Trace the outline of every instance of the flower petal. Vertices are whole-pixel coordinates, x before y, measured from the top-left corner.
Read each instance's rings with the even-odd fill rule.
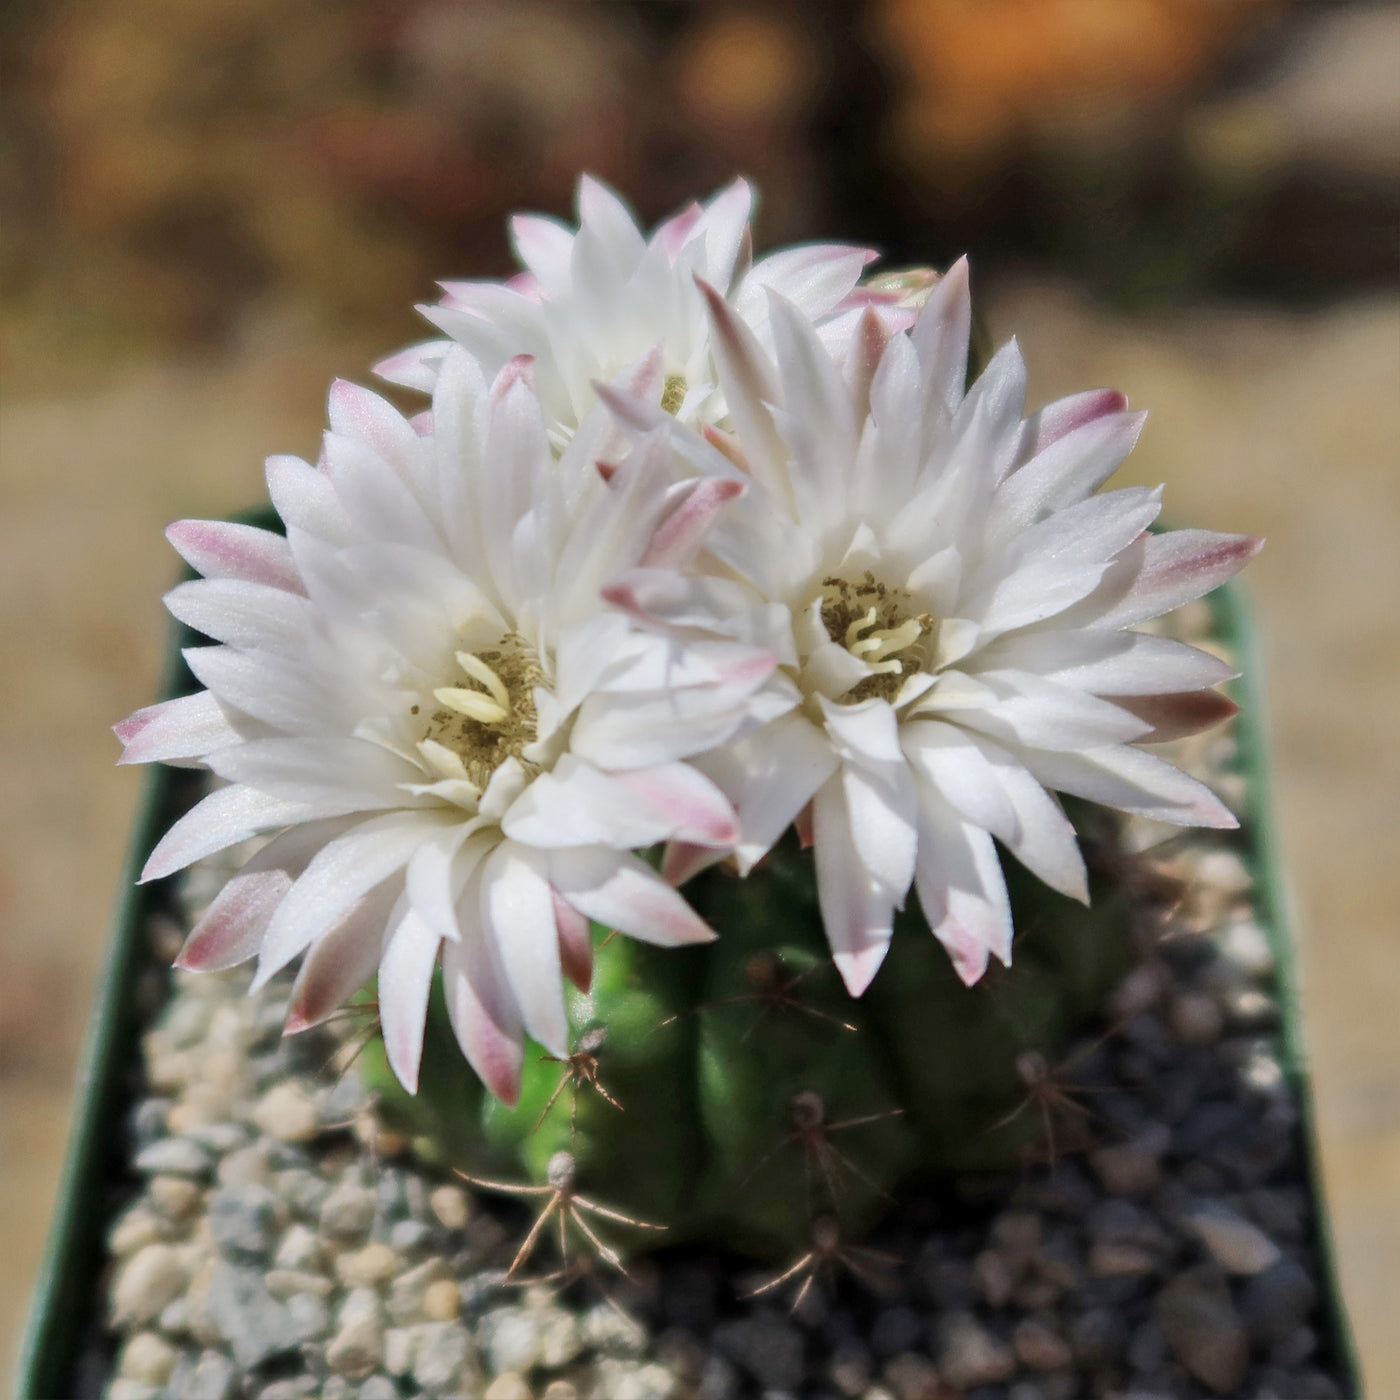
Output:
[[[715,934],[674,890],[636,857],[601,847],[556,850],[549,854],[549,880],[559,895],[587,918],[645,942],[663,946],[679,946],[713,941]]]
[[[200,691],[138,710],[113,728],[124,747],[118,764],[199,759],[213,751],[240,742],[240,736],[230,723],[214,696],[209,691]]]

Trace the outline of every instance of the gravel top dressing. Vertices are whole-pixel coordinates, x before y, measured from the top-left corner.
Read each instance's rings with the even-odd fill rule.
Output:
[[[572,1249],[564,1269],[549,1230],[513,1280],[505,1277],[540,1202],[482,1191],[417,1164],[403,1139],[378,1125],[354,1058],[370,1020],[351,1012],[308,1034],[282,1039],[288,981],[247,998],[251,972],[178,974],[144,1038],[145,1087],[129,1118],[129,1152],[141,1189],[111,1224],[106,1313],[119,1342],[109,1400],[386,1400],[414,1396],[484,1396],[488,1400],[844,1400],[1181,1400],[1225,1395],[1265,1400],[1335,1400],[1347,1394],[1325,1304],[1329,1285],[1315,1247],[1298,1106],[1284,1065],[1278,973],[1236,839],[1127,822],[1143,960],[1112,993],[1099,1023],[1058,1066],[1023,1055],[1024,1106],[1044,1127],[1035,1155],[1009,1176],[961,1178],[907,1200],[858,1246],[815,1237],[811,1253],[784,1270],[684,1247],[630,1259],[626,1278]],[[1183,744],[1175,758],[1243,808],[1233,738],[1217,734]],[[184,880],[185,913],[194,917],[237,863],[197,866]],[[168,962],[182,931],[161,919],[147,930],[155,955]],[[600,1219],[597,1232],[624,1252],[635,1232]],[[841,1145],[858,1163],[856,1133]]]

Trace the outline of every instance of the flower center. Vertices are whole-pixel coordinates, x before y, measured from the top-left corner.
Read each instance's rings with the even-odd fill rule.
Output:
[[[821,616],[829,637],[865,663],[872,672],[839,698],[842,704],[855,704],[871,698],[894,699],[907,676],[920,670],[927,660],[926,648],[936,631],[937,621],[929,615],[912,613],[913,600],[904,590],[888,588],[867,571],[858,583],[835,576],[823,579]]]
[[[457,651],[456,661],[469,683],[438,687],[432,692],[438,706],[428,717],[423,743],[436,745],[456,756],[473,784],[484,790],[496,769],[510,757],[519,758],[536,737],[538,725],[533,690],[545,677],[536,655],[516,633],[507,634],[495,648],[474,653]]]

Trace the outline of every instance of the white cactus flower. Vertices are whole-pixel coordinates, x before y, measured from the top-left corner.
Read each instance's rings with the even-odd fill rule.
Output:
[[[1085,867],[1056,790],[1179,824],[1233,827],[1237,821],[1205,787],[1139,746],[1214,724],[1235,708],[1211,687],[1235,674],[1212,655],[1132,628],[1222,583],[1255,553],[1259,540],[1193,530],[1149,535],[1161,492],[1144,488],[1098,491],[1134,446],[1142,421],[1115,392],[1079,394],[1022,419],[1026,369],[1013,341],[964,394],[970,315],[965,262],[943,277],[911,331],[893,334],[867,315],[851,353],[838,365],[800,309],[771,292],[772,356],[718,290],[708,294],[716,359],[735,434],[719,445],[678,428],[672,439],[690,471],[751,482],[753,487],[708,537],[709,575],[684,577],[642,568],[608,588],[611,599],[672,638],[764,636],[781,661],[761,698],[786,712],[697,763],[733,798],[744,830],[736,855],[747,870],[794,821],[814,845],[821,911],[835,959],[852,994],[862,993],[879,967],[910,885],[964,982],[977,981],[991,956],[1009,962],[1013,924],[994,839],[1055,890],[1087,900]],[[661,414],[637,396],[607,389],[606,399],[634,433],[653,430]],[[714,857],[678,844],[667,866],[676,880]]]
[[[187,940],[180,965],[211,970],[259,958],[255,987],[302,954],[287,1029],[314,1025],[375,974],[388,1060],[407,1088],[416,1087],[430,981],[440,959],[448,1008],[464,1054],[493,1092],[509,1103],[519,1093],[523,1031],[560,1057],[568,1052],[561,972],[586,987],[591,965],[590,918],[656,944],[685,944],[713,937],[680,896],[632,851],[671,839],[724,848],[740,839],[729,801],[685,759],[751,723],[752,696],[772,670],[772,655],[742,641],[705,639],[686,647],[642,630],[602,600],[600,589],[623,566],[683,564],[736,486],[720,480],[675,480],[660,437],[605,475],[596,468],[607,414],[597,411],[560,458],[550,448],[526,357],[509,359],[491,386],[471,356],[456,347],[442,356],[431,415],[411,423],[369,391],[337,384],[319,468],[289,457],[269,460],[267,481],[287,537],[245,526],[185,520],[170,529],[173,544],[204,576],[168,594],[171,613],[219,643],[185,653],[203,691],[140,711],[117,727],[126,763],[159,760],[204,765],[226,781],[165,834],[142,874],[152,880],[259,833],[277,832],[221,893]]]
[[[778,291],[812,321],[828,348],[840,355],[848,344],[864,307],[875,307],[890,328],[908,326],[929,276],[916,272],[860,284],[861,271],[877,256],[872,250],[836,244],[811,244],[779,250],[753,262],[749,221],[754,197],[748,182],[737,180],[702,206],[694,202],[646,237],[617,195],[587,175],[579,181],[577,230],[541,216],[519,215],[511,222],[514,247],[526,271],[508,283],[486,280],[443,283],[444,300],[421,310],[447,337],[414,346],[376,366],[378,374],[403,386],[432,390],[442,358],[454,340],[472,352],[490,375],[517,353],[535,356],[537,383],[551,437],[559,446],[571,436],[596,402],[595,381],[610,382],[629,367],[659,351],[662,373],[655,397],[680,421],[694,427],[727,426],[727,413],[715,370],[709,320],[695,281],[698,276],[720,292],[762,344],[771,343],[767,289]]]

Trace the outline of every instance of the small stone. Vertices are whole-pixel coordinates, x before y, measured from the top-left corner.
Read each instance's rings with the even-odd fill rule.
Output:
[[[1236,895],[1245,893],[1253,887],[1253,879],[1240,857],[1232,851],[1216,850],[1203,853],[1195,863],[1195,877],[1200,884],[1213,887],[1227,894]]]
[[[430,1285],[424,1290],[422,1308],[424,1315],[429,1319],[435,1321],[449,1321],[457,1316],[460,1308],[460,1293],[456,1281],[449,1279],[440,1279]]]
[[[335,1271],[342,1284],[348,1288],[373,1287],[393,1277],[401,1267],[400,1259],[391,1247],[381,1242],[371,1242],[359,1250],[339,1255],[335,1261]]]
[[[147,1196],[162,1215],[172,1220],[182,1220],[191,1212],[202,1196],[201,1187],[188,1178],[173,1175],[159,1174],[151,1179],[147,1187]]]
[[[1209,1267],[1190,1270],[1174,1278],[1157,1297],[1154,1312],[1175,1357],[1190,1373],[1219,1395],[1234,1393],[1242,1383],[1249,1366],[1249,1346],[1244,1327],[1235,1310],[1223,1278]]]
[[[177,1349],[154,1332],[146,1331],[133,1335],[123,1347],[118,1362],[117,1372],[120,1377],[154,1386],[163,1386],[169,1378],[178,1357]]]
[[[452,1272],[446,1260],[434,1255],[396,1277],[389,1288],[388,1315],[397,1323],[401,1324],[413,1321],[422,1315],[424,1297],[428,1287],[437,1281],[452,1281]]]
[[[1252,1341],[1261,1348],[1273,1346],[1306,1322],[1318,1301],[1318,1290],[1308,1272],[1294,1260],[1283,1258],[1270,1267],[1251,1278],[1244,1288],[1240,1300],[1240,1310]]]
[[[882,1369],[883,1378],[898,1400],[938,1400],[940,1385],[938,1371],[930,1360],[921,1354],[911,1350],[899,1353],[888,1361]]]
[[[1002,1254],[993,1250],[984,1250],[973,1259],[973,1273],[978,1292],[985,1302],[994,1309],[1002,1308],[1010,1299],[1014,1290],[1016,1279],[1010,1266]]]
[[[605,1358],[598,1365],[592,1400],[671,1400],[677,1389],[677,1380],[666,1368],[656,1364],[638,1364],[634,1362]]]
[[[1144,1277],[1155,1272],[1157,1267],[1156,1256],[1136,1245],[1107,1242],[1097,1242],[1091,1246],[1088,1262],[1089,1272],[1097,1278]]]
[[[305,1271],[286,1269],[274,1269],[267,1272],[265,1279],[269,1292],[275,1297],[285,1300],[299,1293],[306,1293],[323,1298],[328,1297],[334,1288],[332,1281],[323,1275]]]
[[[272,1178],[272,1186],[279,1198],[284,1200],[297,1218],[307,1222],[317,1222],[325,1202],[331,1194],[331,1186],[317,1173],[302,1167],[292,1167],[277,1171]]]
[[[528,1372],[538,1361],[540,1347],[539,1328],[534,1313],[524,1308],[501,1308],[483,1318],[478,1332],[492,1373],[497,1375],[510,1371]]]
[[[220,1352],[207,1350],[200,1355],[187,1389],[182,1393],[190,1400],[234,1400],[239,1392],[239,1376],[234,1362]]]
[[[1297,1368],[1310,1359],[1318,1350],[1320,1340],[1314,1330],[1302,1325],[1294,1329],[1278,1340],[1270,1350],[1269,1357],[1271,1364],[1286,1369]]]
[[[278,1200],[267,1187],[254,1183],[218,1188],[209,1199],[207,1217],[213,1240],[221,1253],[234,1260],[263,1261],[271,1254],[278,1232],[277,1212]]]
[[[608,1355],[627,1357],[639,1355],[647,1346],[648,1338],[645,1329],[638,1322],[607,1303],[600,1303],[588,1310],[583,1319],[583,1331],[586,1341],[597,1350]]]
[[[582,1330],[575,1315],[563,1308],[545,1307],[535,1311],[539,1340],[540,1364],[551,1369],[567,1365],[578,1357],[584,1346]]]
[[[854,1342],[843,1342],[834,1349],[827,1366],[827,1377],[837,1390],[849,1397],[859,1397],[868,1387],[871,1377],[871,1355],[864,1346]]]
[[[1206,1046],[1214,1043],[1219,1039],[1223,1029],[1224,1017],[1214,998],[1200,992],[1182,992],[1174,997],[1169,1008],[1168,1019],[1173,1031],[1182,1044],[1189,1046]]]
[[[115,1257],[122,1258],[135,1253],[149,1245],[166,1239],[171,1232],[167,1222],[151,1212],[143,1202],[138,1201],[121,1217],[111,1231],[109,1237],[109,1247]]]
[[[358,1400],[400,1400],[400,1390],[388,1377],[380,1375],[372,1375],[359,1387]]]
[[[238,1364],[248,1371],[270,1357],[295,1349],[301,1340],[300,1331],[287,1306],[272,1296],[261,1273],[254,1269],[236,1266],[221,1260],[213,1265],[204,1306],[208,1318],[220,1337],[228,1343]]]
[[[390,1229],[389,1242],[394,1249],[404,1256],[411,1256],[427,1246],[433,1235],[432,1227],[416,1219],[396,1221]]]
[[[1110,1195],[1125,1197],[1142,1197],[1155,1190],[1161,1179],[1159,1160],[1170,1144],[1170,1132],[1165,1125],[1156,1124],[1125,1142],[1098,1148],[1089,1155],[1089,1164]]]
[[[320,1243],[315,1234],[305,1225],[296,1222],[287,1229],[277,1247],[274,1260],[276,1268],[294,1271],[313,1271],[319,1268],[322,1260],[322,1251]]]
[[[720,1324],[713,1335],[715,1347],[766,1388],[777,1390],[796,1391],[801,1385],[805,1368],[803,1336],[784,1315],[762,1308],[742,1318]]]
[[[451,1230],[464,1229],[471,1217],[470,1203],[466,1192],[461,1188],[451,1184],[445,1184],[434,1189],[429,1198],[429,1205],[432,1212],[443,1226]]]
[[[1023,1364],[1037,1371],[1054,1371],[1066,1368],[1073,1362],[1073,1353],[1067,1342],[1045,1322],[1028,1317],[1017,1324],[1013,1336],[1013,1345],[1016,1355]]]
[[[111,1381],[104,1392],[104,1400],[164,1400],[164,1390],[160,1387],[133,1380],[117,1378]]]
[[[315,1341],[327,1334],[330,1326],[329,1310],[324,1299],[315,1293],[298,1292],[289,1297],[286,1302],[292,1327],[301,1342]]]
[[[307,1142],[316,1136],[319,1130],[315,1101],[294,1081],[283,1081],[269,1089],[262,1097],[253,1111],[252,1118],[259,1128],[269,1136],[285,1142]]]
[[[428,1391],[441,1391],[453,1386],[462,1376],[471,1352],[470,1336],[461,1321],[426,1322],[414,1328],[413,1357],[411,1375],[418,1384]]]
[[[533,1393],[529,1385],[523,1376],[515,1372],[505,1372],[495,1378],[488,1386],[482,1400],[534,1400]]]
[[[262,1144],[254,1143],[233,1150],[222,1157],[217,1167],[216,1178],[221,1185],[232,1186],[252,1184],[266,1184],[269,1178],[269,1171],[266,1152]]]
[[[413,1329],[404,1327],[389,1327],[383,1333],[383,1368],[392,1375],[404,1376],[409,1373],[413,1360],[413,1351],[416,1338]]]
[[[321,1234],[340,1240],[361,1240],[368,1232],[373,1222],[375,1213],[375,1194],[347,1176],[327,1197],[320,1210],[319,1225]]]
[[[556,1378],[547,1384],[539,1400],[579,1400],[579,1393],[576,1386],[569,1380],[562,1378]]]
[[[721,1355],[713,1353],[707,1357],[698,1387],[698,1400],[732,1400],[740,1393],[740,1377],[735,1367]]]
[[[211,1155],[196,1142],[184,1137],[168,1137],[152,1143],[136,1156],[134,1164],[137,1170],[147,1175],[164,1174],[201,1178],[209,1173],[213,1165]]]
[[[877,1357],[889,1357],[911,1350],[923,1342],[927,1334],[927,1324],[924,1315],[909,1306],[882,1307],[875,1315],[869,1330],[869,1345]]]
[[[1278,1262],[1282,1255],[1278,1246],[1261,1230],[1221,1202],[1208,1201],[1202,1203],[1187,1215],[1187,1222],[1201,1239],[1216,1262],[1229,1273],[1237,1275],[1257,1275]]]
[[[1074,1319],[1069,1327],[1069,1342],[1076,1358],[1082,1366],[1098,1371],[1115,1366],[1126,1352],[1130,1337],[1120,1309],[1105,1307],[1094,1307]]]
[[[326,1349],[326,1363],[340,1374],[354,1378],[361,1378],[378,1368],[383,1358],[382,1328],[374,1317],[360,1317],[342,1325]]]
[[[1033,1255],[1042,1240],[1044,1229],[1041,1217],[1033,1211],[1012,1210],[1003,1212],[994,1219],[990,1228],[990,1237],[1008,1259],[1018,1262],[1024,1261]]]
[[[939,1329],[941,1342],[937,1364],[940,1375],[954,1388],[967,1389],[982,1385],[1006,1382],[1016,1373],[1016,1359],[1010,1348],[985,1328],[970,1313],[956,1313],[944,1319]]]
[[[304,1375],[275,1381],[256,1392],[256,1400],[315,1400],[322,1387],[315,1376]]]
[[[114,1322],[118,1327],[147,1322],[157,1316],[166,1305],[184,1289],[188,1281],[188,1274],[179,1250],[168,1244],[154,1243],[146,1246],[133,1255],[117,1277],[112,1293]]]
[[[1253,920],[1241,920],[1227,925],[1219,942],[1221,953],[1226,959],[1248,975],[1262,980],[1273,975],[1276,961],[1271,942],[1262,928]]]

